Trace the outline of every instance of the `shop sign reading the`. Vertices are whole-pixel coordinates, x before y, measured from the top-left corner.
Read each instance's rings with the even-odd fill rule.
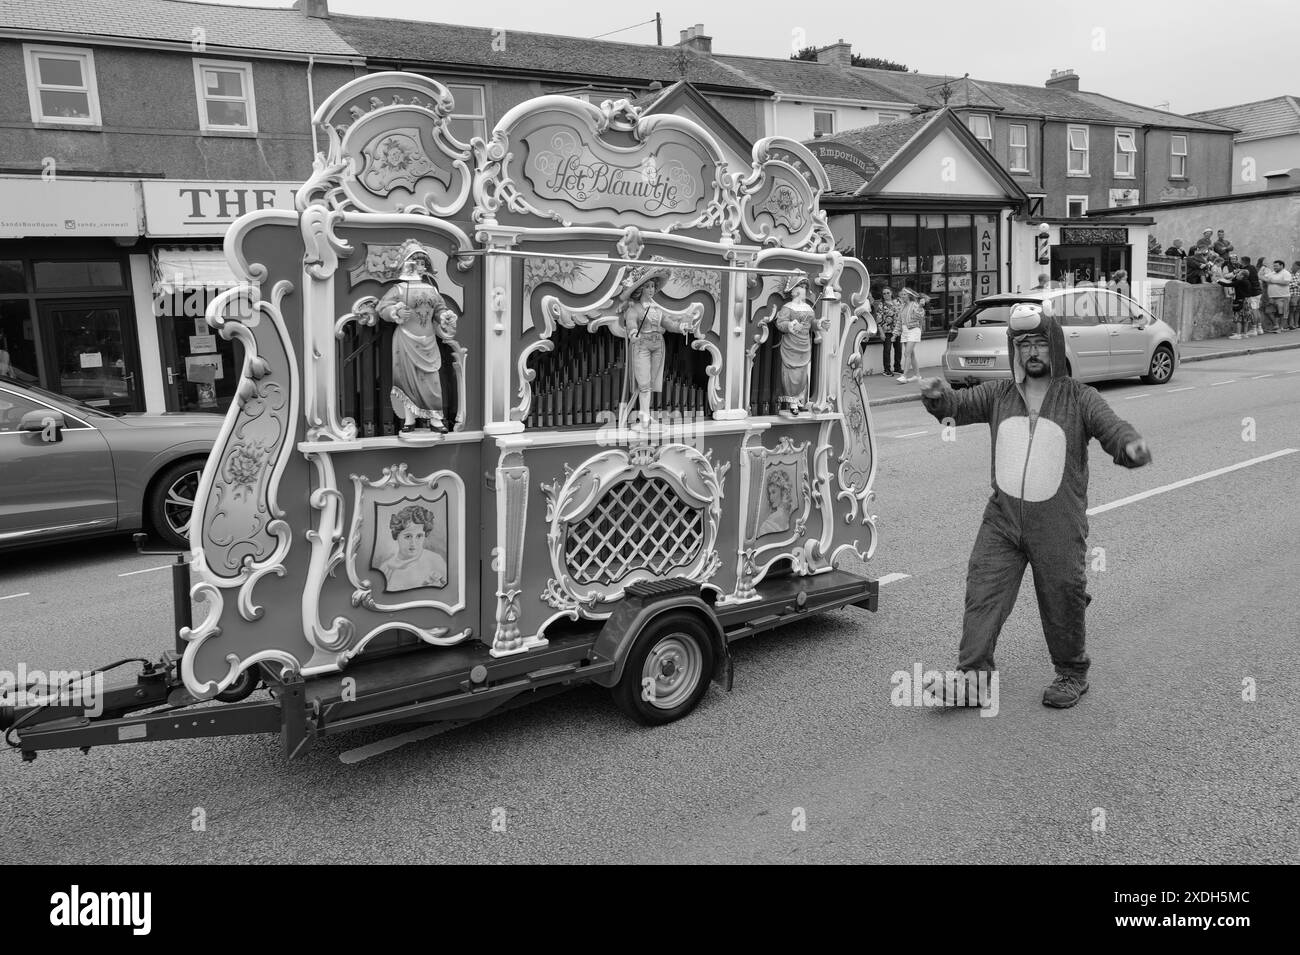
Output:
[[[157,180],[142,182],[147,236],[220,236],[236,218],[248,212],[271,208],[292,209],[297,183]]]

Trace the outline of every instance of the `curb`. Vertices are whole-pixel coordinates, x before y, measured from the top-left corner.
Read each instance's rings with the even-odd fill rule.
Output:
[[[1235,349],[1204,354],[1185,355],[1180,358],[1180,364],[1218,359],[1244,356],[1256,353],[1272,352],[1296,349],[1300,349],[1300,342],[1290,342],[1273,345],[1264,345],[1248,347],[1240,347]],[[918,392],[868,400],[868,407],[874,407],[921,400]]]

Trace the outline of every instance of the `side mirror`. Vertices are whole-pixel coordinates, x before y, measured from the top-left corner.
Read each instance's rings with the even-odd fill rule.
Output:
[[[19,431],[40,434],[43,441],[51,443],[62,441],[62,431],[66,426],[66,420],[60,412],[49,410],[38,410],[25,413],[20,420]]]

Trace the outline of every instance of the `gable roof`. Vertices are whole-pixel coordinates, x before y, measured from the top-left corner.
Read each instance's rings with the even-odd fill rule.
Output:
[[[643,115],[675,114],[683,104],[704,120],[710,132],[727,144],[743,158],[748,160],[752,155],[753,143],[738,130],[720,111],[689,82],[679,81],[660,90],[652,90],[636,98],[631,104],[643,110]]]
[[[1300,132],[1300,103],[1295,96],[1285,95],[1259,101],[1192,113],[1189,116],[1209,122],[1221,124],[1237,129],[1242,137],[1266,136],[1296,132]]]
[[[875,101],[897,105],[910,105],[911,101],[900,96],[895,90],[853,70],[829,64],[812,61],[714,54],[713,59],[731,69],[736,75],[752,85],[794,95]]]
[[[360,58],[357,50],[328,26],[330,21],[307,17],[298,9],[249,7],[164,0],[123,0],[114,3],[103,0],[3,0],[0,4],[0,30],[17,30],[45,34],[68,34],[69,43],[87,36],[97,36],[193,44],[196,29],[202,29],[207,49],[232,48]]]
[[[512,30],[502,33],[499,29],[430,22],[332,14],[329,24],[352,46],[373,62],[407,67],[427,64],[495,74],[550,75],[568,79],[589,78],[600,86],[645,86],[654,81],[672,83],[682,78],[678,70],[679,47],[642,45]],[[742,95],[760,95],[768,93],[705,55],[686,49],[687,79],[698,88],[723,89]],[[505,52],[500,49],[502,39],[506,45]]]
[[[871,195],[878,193],[920,151],[945,131],[956,137],[966,148],[970,154],[1010,197],[1026,205],[1029,199],[1023,188],[994,158],[975,137],[952,109],[944,108],[937,111],[920,115],[908,120],[851,130],[817,140],[821,143],[841,143],[854,149],[866,157],[875,170],[865,179],[834,166],[827,169],[828,177],[834,171],[831,192],[840,194]]]

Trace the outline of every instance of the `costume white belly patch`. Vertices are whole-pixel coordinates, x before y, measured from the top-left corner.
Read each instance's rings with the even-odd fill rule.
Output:
[[[1000,491],[1032,503],[1050,499],[1056,492],[1060,484],[1066,457],[1066,437],[1064,431],[1053,421],[1040,417],[1035,427],[1031,444],[1028,416],[1005,418],[998,426],[995,459],[995,480]]]

